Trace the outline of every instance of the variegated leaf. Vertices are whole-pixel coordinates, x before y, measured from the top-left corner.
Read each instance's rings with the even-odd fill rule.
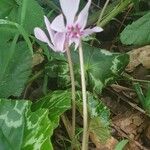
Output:
[[[88,90],[93,92],[100,93],[104,87],[111,84],[116,81],[125,68],[129,61],[129,57],[127,54],[113,53],[110,52],[102,49],[93,47],[87,44],[83,44],[84,58],[84,59],[87,87]],[[57,57],[53,58],[48,64],[46,68],[50,78],[55,79],[58,87],[65,88],[70,86],[70,82],[69,71],[67,62],[62,59],[58,61]],[[78,51],[71,50],[74,64],[74,69],[76,81],[76,87],[77,85],[80,89],[80,68]]]
[[[53,133],[53,130],[58,126],[59,122],[59,118],[61,114],[65,111],[70,108],[70,101],[71,99],[70,92],[64,91],[57,91],[47,95],[47,96],[41,99],[36,103],[32,105],[33,111],[31,108],[31,103],[30,101],[20,100],[16,100],[0,99],[0,149],[5,150],[21,150],[19,149],[28,150],[51,150],[53,149],[52,144],[50,139]]]

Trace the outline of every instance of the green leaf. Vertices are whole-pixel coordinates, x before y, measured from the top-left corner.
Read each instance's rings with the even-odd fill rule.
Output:
[[[132,45],[130,44],[137,45],[145,45],[150,43],[150,18],[149,20],[150,16],[150,12],[148,13],[136,21],[132,23],[133,24],[127,26],[122,32],[120,38],[122,43],[128,45]]]
[[[14,15],[15,13],[14,18],[12,19],[16,19],[17,13],[15,15],[16,9],[17,11],[18,6],[16,2],[13,0],[6,0],[8,1],[4,0],[0,0],[0,18],[6,18],[4,17],[10,18],[10,15],[11,17],[13,13]]]
[[[18,150],[22,149],[27,150],[25,149],[34,150],[38,149],[41,150],[47,150],[52,149],[52,146],[50,142],[50,135],[52,135],[53,127],[53,123],[49,120],[48,115],[48,110],[44,109],[40,109],[35,112],[31,112],[30,108],[31,104],[31,102],[30,101],[20,100],[16,100],[0,99],[0,143],[1,149],[6,150]]]
[[[85,66],[86,74],[87,85],[90,91],[93,91],[97,93],[100,93],[103,88],[107,85],[109,85],[116,81],[119,76],[125,68],[128,63],[129,59],[127,54],[113,53],[109,53],[111,52],[102,49],[96,48],[93,47],[86,44],[83,46],[84,54],[84,62]],[[77,59],[76,62],[79,62]]]
[[[110,111],[108,109],[97,96],[93,96],[92,94],[88,94],[88,103],[90,118],[91,116],[89,128],[90,132],[92,132],[97,135],[97,136],[101,142],[105,142],[110,136],[110,131],[109,127],[110,123]]]
[[[49,120],[48,114],[49,114],[47,109],[40,109],[35,112],[31,112],[31,110],[26,111],[25,118],[24,131],[23,135],[24,134],[22,141],[22,146],[21,146],[23,150],[34,150],[38,149],[43,150],[52,150],[52,143],[50,141],[50,137],[52,136],[54,128],[52,120]]]
[[[123,140],[119,142],[115,148],[115,150],[123,150],[123,149],[128,142],[127,138],[126,140]]]
[[[24,29],[22,26],[17,23],[3,19],[0,19],[0,26],[1,24],[3,28],[4,25],[4,27],[7,26],[5,27],[10,26],[11,28],[11,25],[13,30],[14,28],[19,29],[17,31],[21,34],[28,45],[30,51],[33,56],[33,53],[32,44],[28,36],[28,34]],[[4,31],[6,35],[8,34],[7,31],[8,30]],[[5,42],[5,40],[8,41],[8,39],[4,39]],[[9,37],[8,37],[9,39],[11,38]],[[5,44],[4,42],[3,44]]]
[[[35,111],[39,109],[40,108],[45,108],[49,110],[49,114],[50,114],[49,116],[50,120],[53,120],[53,123],[57,125],[58,125],[59,118],[62,113],[69,109],[70,109],[71,105],[71,92],[66,91],[62,90],[58,91],[55,91],[51,93],[50,93],[33,104],[32,109],[32,111]]]
[[[100,93],[105,86],[110,84],[117,80],[117,79],[125,68],[129,61],[129,58],[127,54],[113,53],[112,53],[108,51],[93,47],[87,44],[83,44],[84,56],[84,61],[86,76],[87,88],[88,90],[93,92]],[[57,84],[58,82],[58,88],[65,88],[69,86],[70,84],[70,80],[68,66],[67,61],[59,60],[58,62],[58,60],[54,58],[48,64],[46,70],[51,78],[55,76],[56,82]],[[72,49],[72,54],[74,65],[74,69],[76,81],[76,87],[77,85],[80,89],[80,67],[79,60],[78,51],[73,51]]]
[[[87,88],[88,90],[100,93],[105,86],[108,85],[112,84],[119,76],[125,68],[128,63],[129,60],[128,55],[124,54],[116,53],[111,53],[108,51],[101,49],[93,47],[87,44],[85,44],[83,45],[84,57],[84,62],[86,74]],[[80,80],[80,73],[79,75],[80,70],[80,66],[79,61],[78,52],[74,52],[73,54],[74,60],[75,73],[78,78],[77,79],[79,82]]]
[[[146,93],[146,95],[144,95],[144,94],[141,87],[139,83],[136,83],[133,85],[136,92],[138,96],[139,100],[139,101],[142,105],[145,111],[149,114],[150,114],[150,89],[149,85]]]
[[[8,41],[9,43],[9,40],[13,39],[14,35],[17,33],[17,29],[15,27],[8,25],[0,25],[0,34],[1,36],[0,41],[0,45],[4,44],[2,45],[5,45]]]
[[[1,148],[3,148],[3,150],[21,150],[19,149],[27,150],[25,149],[32,150],[52,150],[53,148],[50,139],[53,133],[53,131],[59,124],[59,116],[71,107],[70,103],[71,101],[71,93],[67,91],[55,91],[42,98],[35,103],[31,105],[31,101],[19,100],[14,100],[0,99],[0,140]]]
[[[88,104],[89,123],[89,132],[93,133],[99,140],[100,142],[104,143],[110,136],[110,127],[109,129],[110,121],[110,112],[109,110],[96,95],[94,95],[91,93],[87,92]],[[78,100],[80,101],[78,103],[79,111],[82,112],[82,99],[81,92],[78,92],[77,99]]]
[[[140,88],[140,84],[138,83],[134,83],[133,86],[138,96],[140,102],[143,106],[144,108],[145,106],[145,97],[141,87]]]
[[[32,0],[23,0],[23,3],[22,1],[23,6],[22,7],[20,6],[19,8],[19,12],[21,20],[21,21],[23,24],[24,29],[29,33],[33,33],[33,29],[36,27],[39,27],[43,25],[44,15],[44,13],[42,7],[36,2],[38,1]],[[25,8],[24,6],[25,4]]]
[[[15,46],[17,47],[12,48],[12,46],[10,44],[0,45],[0,73],[0,97],[6,98],[12,95],[15,96],[19,96],[21,93],[27,80],[31,70],[31,63],[32,57],[30,52],[25,42],[20,42]]]
[[[22,25],[22,26],[28,33],[32,33],[34,28],[34,27],[41,26],[43,25],[44,15],[44,13],[42,7],[36,2],[38,1],[32,0],[19,0],[13,1],[15,0],[10,0],[4,1],[6,0],[1,0],[0,3],[0,18],[6,19],[7,17],[7,20],[15,22]]]
[[[150,114],[150,87],[149,85],[146,93],[145,104],[146,111]]]

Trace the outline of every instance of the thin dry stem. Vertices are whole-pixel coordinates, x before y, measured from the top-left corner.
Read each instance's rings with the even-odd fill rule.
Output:
[[[101,12],[99,17],[97,25],[98,24],[99,24],[103,16],[107,6],[110,0],[107,0],[105,3],[105,4]]]
[[[82,146],[82,150],[87,150],[88,148],[88,117],[87,106],[87,102],[86,87],[85,77],[84,66],[84,62],[83,55],[82,44],[80,40],[79,51],[80,65],[81,75],[81,79],[82,91],[83,107],[83,133]]]

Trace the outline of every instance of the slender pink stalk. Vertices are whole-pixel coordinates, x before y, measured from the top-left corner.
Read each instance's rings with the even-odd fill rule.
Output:
[[[68,60],[70,75],[71,81],[72,95],[72,150],[74,146],[75,136],[75,128],[76,118],[75,120],[76,114],[76,108],[75,93],[75,80],[74,76],[73,65],[71,57],[70,49],[69,48],[67,44],[66,51]]]
[[[82,91],[83,107],[83,133],[82,146],[82,150],[87,150],[88,148],[88,117],[87,102],[86,87],[85,77],[84,66],[84,60],[83,55],[82,44],[80,40],[79,49],[79,54],[80,62],[81,78]]]

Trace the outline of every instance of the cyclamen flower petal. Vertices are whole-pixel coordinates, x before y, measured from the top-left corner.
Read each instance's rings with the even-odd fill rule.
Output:
[[[80,25],[81,29],[84,29],[86,25],[88,17],[89,8],[91,4],[91,0],[88,1],[88,2],[81,12],[79,13],[78,18],[76,22],[76,24]]]
[[[64,50],[65,44],[65,37],[66,39],[65,33],[63,33],[57,32],[54,37],[54,43],[56,50],[54,51],[59,52],[63,52],[61,53],[65,52],[65,48]]]
[[[86,27],[89,11],[89,10],[92,0],[88,0],[87,4],[85,6],[81,11],[77,17],[77,21],[76,19],[76,15],[79,5],[80,0],[60,0],[60,4],[63,12],[66,18],[66,25],[64,30],[64,23],[63,16],[61,15],[57,16],[52,23],[51,28],[56,31],[58,32],[62,32],[66,33],[66,39],[70,46],[73,43],[75,43],[75,48],[77,48],[79,44],[79,42],[81,38],[89,35],[95,32],[101,32],[103,29],[99,27],[95,27],[91,29],[92,28],[85,29],[85,25]]]
[[[67,21],[67,25],[71,25],[74,21],[75,17],[79,7],[80,0],[60,0],[60,4],[63,12],[65,16]]]
[[[49,34],[51,40],[54,45],[54,32],[51,28],[51,25],[47,17],[45,15],[44,17],[44,21]]]
[[[64,32],[65,31],[65,27],[64,18],[62,14],[61,14],[55,18],[51,24],[51,28],[56,31],[60,32]]]
[[[102,32],[104,30],[100,27],[97,27],[97,26],[93,28],[88,28],[84,30],[83,37],[85,37],[91,34],[98,32]]]
[[[66,33],[64,32],[57,32],[52,30],[51,25],[47,17],[45,16],[44,15],[44,19],[46,26],[46,27],[48,31],[49,35],[49,38],[47,36],[43,30],[37,27],[34,30],[35,37],[39,40],[43,42],[48,44],[48,45],[53,51],[58,52],[65,52],[65,47],[66,37]],[[49,39],[50,37],[51,41],[51,43]]]
[[[50,48],[54,49],[54,47],[50,42],[48,38],[42,29],[41,29],[37,27],[34,29],[34,34],[37,39],[43,42],[48,44]]]

